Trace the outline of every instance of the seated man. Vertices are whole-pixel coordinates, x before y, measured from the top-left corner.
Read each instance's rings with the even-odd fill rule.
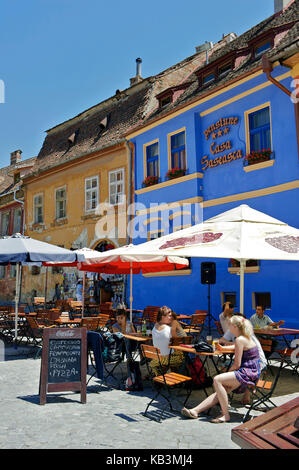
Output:
[[[223,305],[223,310],[221,314],[219,316],[220,323],[223,331],[225,333],[229,328],[229,320],[232,316],[234,313],[234,308],[232,303],[230,302],[225,302]]]
[[[251,316],[250,320],[254,328],[264,329],[270,327],[279,326],[285,323],[283,322],[285,321],[273,322],[271,319],[268,315],[265,315],[265,307],[262,305],[257,305],[256,308],[256,313],[252,316]]]

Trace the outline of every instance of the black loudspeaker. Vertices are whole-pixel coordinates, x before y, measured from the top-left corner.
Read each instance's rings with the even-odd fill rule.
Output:
[[[215,284],[216,282],[216,263],[212,262],[202,262],[201,265],[201,283],[204,284]]]

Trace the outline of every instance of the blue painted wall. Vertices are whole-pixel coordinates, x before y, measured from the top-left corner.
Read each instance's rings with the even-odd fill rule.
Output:
[[[229,126],[229,134],[215,139],[216,145],[231,140],[232,151],[240,149],[246,155],[246,143],[244,112],[267,102],[271,102],[272,141],[275,161],[273,166],[248,173],[244,171],[242,158],[205,170],[203,178],[192,179],[184,182],[178,179],[176,184],[136,195],[135,202],[149,208],[152,203],[173,202],[200,196],[206,201],[265,188],[293,181],[299,180],[299,167],[294,112],[294,106],[289,97],[273,85],[267,86],[258,91],[236,100],[204,116],[200,116],[204,111],[233,98],[266,82],[266,76],[262,74],[211,99],[138,135],[133,139],[136,149],[135,173],[136,177],[135,188],[140,189],[145,176],[143,170],[143,145],[155,139],[159,139],[159,154],[160,174],[163,182],[168,168],[167,135],[182,127],[186,127],[186,145],[188,174],[202,171],[201,158],[206,155],[213,159],[229,153],[230,149],[212,156],[210,149],[213,138],[206,139],[202,132],[221,118],[238,117],[238,124]],[[217,279],[216,284],[211,286],[211,313],[217,318],[221,310],[221,292],[236,292],[239,303],[239,276],[228,273],[228,260],[191,259],[192,274],[183,276],[152,277],[146,278],[140,275],[134,277],[134,308],[142,308],[146,305],[169,305],[178,313],[192,314],[197,309],[208,309],[208,286],[200,284],[200,268],[203,261],[216,261]],[[252,292],[271,292],[271,308],[270,315],[273,320],[285,319],[288,327],[299,327],[298,305],[299,301],[299,271],[297,262],[261,261],[259,273],[245,274],[245,314],[250,317],[254,312],[252,306]],[[234,202],[214,205],[203,210],[203,220],[242,204],[247,204],[253,208],[266,213],[291,225],[299,228],[299,217],[298,206],[299,188],[269,195],[249,198]],[[145,241],[148,228],[155,229],[153,224],[147,226],[143,223],[150,218],[161,217],[164,223],[168,215],[164,219],[162,213],[153,213],[149,215],[143,215],[139,222],[144,231],[136,230],[135,244]],[[272,76],[279,76],[287,72],[286,68],[280,66],[275,68]],[[290,89],[291,78],[289,77],[280,82]],[[192,225],[198,221],[194,216],[195,211],[192,204]],[[173,227],[170,223],[170,232]]]

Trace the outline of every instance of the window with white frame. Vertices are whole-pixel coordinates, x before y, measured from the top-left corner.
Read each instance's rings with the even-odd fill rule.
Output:
[[[95,211],[99,201],[99,181],[98,176],[96,176],[85,179],[85,212]]]
[[[60,219],[66,217],[66,189],[67,188],[63,187],[55,190],[55,202],[56,206],[55,213],[55,217],[56,219]]]
[[[44,218],[43,211],[44,213],[43,204],[43,195],[41,194],[34,196],[34,223],[38,224],[39,223],[43,223],[43,216]]]
[[[112,205],[116,205],[120,204],[124,202],[125,191],[124,172],[124,168],[122,168],[117,170],[111,171],[109,173],[109,203]]]

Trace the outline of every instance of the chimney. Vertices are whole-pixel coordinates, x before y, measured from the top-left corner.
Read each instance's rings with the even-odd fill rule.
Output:
[[[141,58],[137,58],[136,61],[136,76],[130,79],[130,84],[131,86],[136,84],[137,83],[141,82],[143,80],[141,74],[141,66],[142,60]]]
[[[15,165],[19,162],[21,161],[21,156],[22,152],[21,150],[17,150],[13,152],[11,152],[10,157],[10,165]]]
[[[285,8],[288,4],[291,1],[289,0],[274,0],[274,12],[275,14],[279,12]]]

